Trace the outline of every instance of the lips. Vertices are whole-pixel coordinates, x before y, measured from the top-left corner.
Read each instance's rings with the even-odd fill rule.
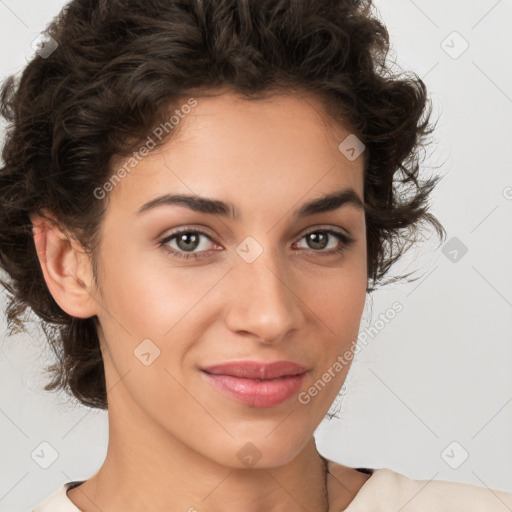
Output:
[[[207,381],[223,394],[247,406],[254,407],[274,407],[290,399],[299,392],[308,370],[306,366],[289,361],[278,361],[271,363],[261,363],[254,361],[239,361],[211,366],[201,369],[202,374]]]
[[[299,375],[309,370],[306,366],[290,361],[277,361],[270,363],[262,363],[255,361],[238,361],[236,362],[230,362],[202,368],[203,371],[215,375],[223,375],[247,379],[266,380],[270,380]]]

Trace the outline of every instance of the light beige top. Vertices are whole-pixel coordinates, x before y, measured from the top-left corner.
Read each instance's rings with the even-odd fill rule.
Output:
[[[348,507],[342,510],[333,512],[484,512],[512,512],[512,493],[487,488],[465,483],[435,480],[418,480],[409,478],[388,468],[374,469],[372,474],[364,484]],[[31,512],[81,512],[65,494],[68,489],[84,481],[66,482],[56,491],[35,507]]]

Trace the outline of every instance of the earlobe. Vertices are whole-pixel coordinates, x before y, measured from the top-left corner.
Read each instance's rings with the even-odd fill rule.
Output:
[[[60,228],[54,217],[45,213],[45,216],[31,216],[34,243],[45,281],[50,292],[57,304],[69,315],[80,318],[88,318],[96,315],[96,302],[91,294],[94,293],[91,267],[88,256],[78,242],[67,235]]]

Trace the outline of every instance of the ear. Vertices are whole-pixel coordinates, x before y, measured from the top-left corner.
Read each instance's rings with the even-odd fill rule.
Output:
[[[97,303],[94,299],[95,290],[90,256],[84,251],[82,246],[75,240],[67,235],[61,230],[55,217],[47,211],[43,211],[43,215],[30,216],[33,228],[34,242],[45,281],[50,292],[56,302],[65,312],[74,317],[83,318],[88,318],[97,314]]]

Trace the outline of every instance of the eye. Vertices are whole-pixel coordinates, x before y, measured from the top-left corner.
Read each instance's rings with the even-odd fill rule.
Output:
[[[184,259],[199,259],[207,256],[212,250],[207,248],[209,244],[208,242],[213,243],[212,239],[206,232],[196,229],[182,229],[171,234],[160,241],[158,244],[174,257]],[[317,253],[323,256],[327,256],[340,253],[346,249],[356,241],[344,233],[329,229],[318,229],[309,232],[302,236],[300,240],[304,239],[309,246],[313,253]],[[201,241],[203,237],[207,242]]]
[[[317,230],[309,232],[302,237],[301,240],[305,240],[309,247],[313,249],[313,252],[318,253],[323,256],[328,256],[334,254],[338,254],[345,250],[356,241],[344,233],[329,229],[317,229]],[[324,249],[329,248],[329,251]],[[329,242],[334,242],[330,244]]]
[[[175,257],[185,259],[198,259],[204,257],[204,252],[209,252],[204,246],[209,244],[201,243],[201,238],[205,238],[211,242],[212,242],[211,236],[200,230],[184,229],[173,233],[160,241],[158,246],[161,246]],[[170,247],[170,242],[174,243],[177,247],[176,248]],[[203,249],[198,252],[190,252],[199,248]]]

